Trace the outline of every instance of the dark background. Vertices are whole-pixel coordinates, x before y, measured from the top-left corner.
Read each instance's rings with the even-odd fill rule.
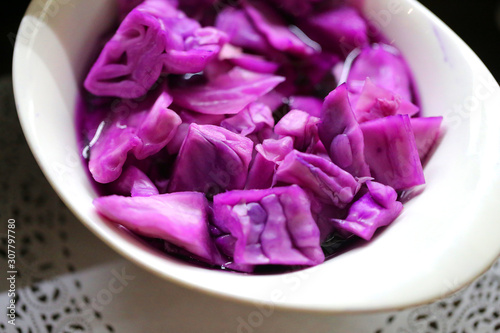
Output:
[[[498,81],[500,81],[500,0],[421,0],[421,2],[436,14],[456,32],[479,56],[493,73]],[[1,47],[0,58],[0,76],[11,72],[12,53],[13,49],[12,38],[15,34],[20,21],[29,2],[28,0],[4,0],[0,6],[0,43]],[[86,0],[89,1],[100,1],[98,0]]]

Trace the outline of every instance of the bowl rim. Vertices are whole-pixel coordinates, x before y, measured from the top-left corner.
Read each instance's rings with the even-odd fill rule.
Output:
[[[76,217],[95,235],[118,253],[130,261],[155,275],[189,289],[198,291],[222,299],[247,305],[255,303],[255,300],[210,289],[206,287],[185,281],[178,276],[168,274],[143,261],[137,259],[137,257],[102,233],[96,226],[88,222],[86,217],[81,214],[64,195],[61,188],[52,178],[48,171],[48,167],[43,161],[41,152],[37,150],[34,136],[30,135],[28,128],[28,121],[27,112],[23,112],[19,99],[23,96],[22,89],[22,83],[16,74],[16,70],[22,62],[19,41],[16,41],[14,48],[13,65],[13,87],[17,110],[23,132],[30,149],[45,177],[59,197]],[[389,311],[395,311],[431,303],[444,297],[451,295],[469,284],[487,271],[494,263],[496,259],[489,263],[482,270],[475,273],[474,277],[463,283],[454,286],[442,294],[436,295],[423,301],[405,303],[394,307],[370,308],[365,309],[361,307],[351,310],[312,307],[308,306],[304,307],[279,303],[271,303],[277,310],[307,313],[326,314],[344,314],[377,313]],[[472,54],[478,65],[482,66],[487,73],[491,74],[482,62],[463,40],[459,37],[443,22],[437,16],[416,0],[406,0],[414,7],[419,10],[443,31],[455,37],[461,49]],[[35,7],[37,0],[32,0],[23,17],[34,16],[38,13]],[[500,258],[500,252],[496,257]],[[53,2],[58,0],[48,0]],[[497,92],[500,92],[499,86]]]

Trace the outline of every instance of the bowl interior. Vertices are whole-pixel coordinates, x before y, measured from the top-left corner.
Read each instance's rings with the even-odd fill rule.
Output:
[[[47,178],[68,206],[90,230],[126,257],[158,275],[196,289],[237,300],[272,304],[281,308],[332,312],[385,310],[426,302],[452,292],[472,280],[491,265],[500,252],[500,207],[497,203],[500,193],[500,89],[489,72],[468,47],[447,27],[416,1],[373,0],[358,4],[372,24],[380,28],[391,41],[402,50],[414,73],[425,116],[445,116],[446,135],[425,169],[427,185],[424,193],[406,204],[403,214],[389,227],[371,242],[316,267],[293,273],[265,276],[249,276],[197,268],[155,252],[129,235],[103,220],[95,212],[91,202],[96,196],[80,161],[74,124],[74,112],[80,86],[99,37],[110,27],[115,5],[115,0],[90,1],[70,0],[63,3],[51,1],[43,8],[34,0],[22,22],[17,39],[14,58],[14,87],[20,120],[31,148]]]

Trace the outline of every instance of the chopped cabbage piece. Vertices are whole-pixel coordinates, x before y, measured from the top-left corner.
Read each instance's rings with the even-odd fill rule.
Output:
[[[443,120],[443,117],[421,117],[417,118],[411,118],[410,120],[412,129],[414,134],[418,152],[420,159],[423,164],[427,159],[429,154],[432,150],[439,139],[440,133],[441,124]]]
[[[332,8],[315,12],[302,19],[299,24],[310,37],[320,44],[323,49],[341,54],[347,56],[353,49],[366,46],[369,42],[368,31],[368,24],[354,7],[346,6],[334,6]]]
[[[276,172],[276,181],[288,184],[296,184],[302,187],[310,190],[320,199],[324,202],[334,205],[340,208],[346,207],[353,199],[360,187],[360,183],[350,174],[324,158],[314,155],[303,153],[295,150],[288,154],[279,166]]]
[[[272,53],[272,48],[266,39],[255,27],[248,16],[243,9],[239,9],[229,6],[222,10],[217,17],[215,24],[216,28],[224,32],[229,36],[229,40],[231,44],[245,49],[263,54],[267,54]],[[238,21],[238,25],[234,23]]]
[[[316,97],[310,96],[300,96],[296,95],[289,98],[289,105],[291,110],[297,109],[306,112],[314,117],[320,117],[323,104],[323,100]]]
[[[168,152],[172,155],[178,154],[181,146],[187,134],[190,124],[193,123],[201,125],[215,125],[219,126],[224,119],[225,119],[225,115],[219,115],[203,114],[195,112],[187,111],[182,111],[178,114],[181,117],[182,123],[178,128],[177,132],[174,138],[167,144],[167,148]]]
[[[365,122],[360,125],[363,132],[365,143],[365,153],[366,161],[370,167],[372,175],[376,181],[392,187],[396,190],[403,190],[412,188],[418,185],[425,184],[424,175],[410,121],[409,115],[397,115]]]
[[[290,137],[284,137],[280,139],[270,139],[264,140],[262,144],[258,144],[255,148],[256,154],[250,167],[246,184],[245,189],[263,189],[272,187],[274,180],[274,175],[277,167],[283,160],[293,149],[293,139]]]
[[[245,136],[259,132],[266,128],[271,130],[274,126],[274,120],[270,108],[261,103],[252,103],[245,109],[236,115],[221,122],[221,127],[225,128],[235,133]]]
[[[215,262],[218,254],[208,231],[208,204],[203,194],[194,192],[184,192],[182,193],[165,194],[146,197],[124,197],[115,195],[98,198],[94,200],[94,205],[99,213],[113,222],[117,223],[138,234],[147,237],[163,239],[209,262]]]
[[[276,87],[280,83],[284,81],[283,77],[253,72],[236,67],[228,72],[217,77],[212,81],[204,85],[180,89],[176,89],[172,91],[175,103],[187,109],[207,114],[235,114],[240,112],[250,104]]]
[[[253,142],[249,139],[220,127],[209,125],[199,125],[192,123],[189,128],[187,135],[182,145],[174,167],[173,173],[170,179],[169,192],[190,191],[197,191],[212,195],[228,190],[243,189],[246,182],[249,165],[252,158]]]
[[[155,93],[150,95],[143,101],[139,103],[129,100],[123,100],[112,109],[109,118],[102,123],[102,127],[97,132],[90,146],[89,170],[96,181],[102,183],[108,183],[118,179],[129,152],[133,152],[137,159],[144,159],[158,152],[170,142],[176,133],[181,121],[180,117],[173,111],[169,109],[172,99],[166,87],[162,85]]]
[[[158,189],[146,174],[135,166],[129,166],[124,170],[119,178],[114,182],[110,184],[112,186],[113,192],[122,195],[135,197],[137,196],[146,197],[160,194],[159,193]]]
[[[320,119],[300,110],[291,110],[276,124],[275,129],[276,134],[283,136],[291,136],[294,140],[294,148],[300,151],[305,152],[312,149],[319,140],[317,124],[319,123]]]
[[[412,86],[410,72],[404,60],[397,50],[393,47],[382,44],[374,44],[376,45],[364,47],[361,52],[354,62],[348,76],[347,81],[349,92],[357,94],[361,93],[366,79],[370,78],[375,85],[390,91],[408,101],[412,101]]]
[[[354,108],[354,112],[359,123],[370,120],[381,118],[398,114],[405,114],[412,116],[419,112],[419,107],[395,94],[383,88],[376,86],[368,77],[362,91],[358,98]]]
[[[264,57],[256,55],[244,53],[240,48],[235,47],[230,44],[225,44],[220,53],[219,54],[219,60],[227,60],[236,66],[252,71],[259,73],[270,74],[274,74],[278,70],[280,66],[278,63],[267,60]]]
[[[265,36],[267,40],[276,50],[290,53],[297,56],[309,56],[313,54],[317,51],[312,46],[308,44],[291,31],[286,23],[273,8],[266,4],[265,2],[256,0],[251,2],[244,2],[243,7],[245,11],[251,19],[255,27],[261,34]]]
[[[214,196],[214,220],[217,227],[233,237],[218,242],[223,242],[226,254],[234,253],[234,262],[239,264],[258,265],[274,264],[279,265],[316,265],[324,261],[324,255],[319,244],[319,230],[311,215],[309,199],[303,190],[296,186],[259,190],[232,191]],[[234,251],[229,247],[234,246]]]
[[[345,84],[343,84],[330,93],[325,99],[318,127],[319,137],[327,150],[332,161],[340,167],[357,177],[363,177],[370,176],[370,171],[365,161],[363,134],[355,117],[349,102],[347,88]]]
[[[368,182],[368,192],[352,205],[349,210],[349,214],[345,220],[341,220],[337,219],[333,220],[337,227],[354,234],[368,241],[372,238],[376,230],[381,227],[391,224],[400,214],[403,208],[402,203],[396,201],[397,195],[393,188],[374,182]]]

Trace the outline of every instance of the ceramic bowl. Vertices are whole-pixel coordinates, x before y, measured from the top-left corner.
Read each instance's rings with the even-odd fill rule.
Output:
[[[406,204],[402,215],[372,241],[313,268],[287,274],[255,276],[198,268],[155,251],[96,215],[92,202],[96,195],[80,161],[75,132],[75,107],[80,87],[99,36],[109,28],[113,19],[116,4],[114,0],[50,0],[42,7],[39,1],[33,1],[22,21],[16,42],[13,71],[15,93],[19,116],[27,140],[42,170],[63,201],[89,229],[123,256],[155,274],[188,287],[234,300],[259,303],[278,308],[335,313],[377,311],[406,307],[431,301],[450,293],[465,285],[489,268],[500,252],[500,88],[483,64],[458,36],[430,12],[416,1],[372,0],[357,3],[368,19],[384,33],[405,55],[414,74],[425,116],[444,116],[445,134],[439,147],[424,170],[428,185],[423,193]]]

